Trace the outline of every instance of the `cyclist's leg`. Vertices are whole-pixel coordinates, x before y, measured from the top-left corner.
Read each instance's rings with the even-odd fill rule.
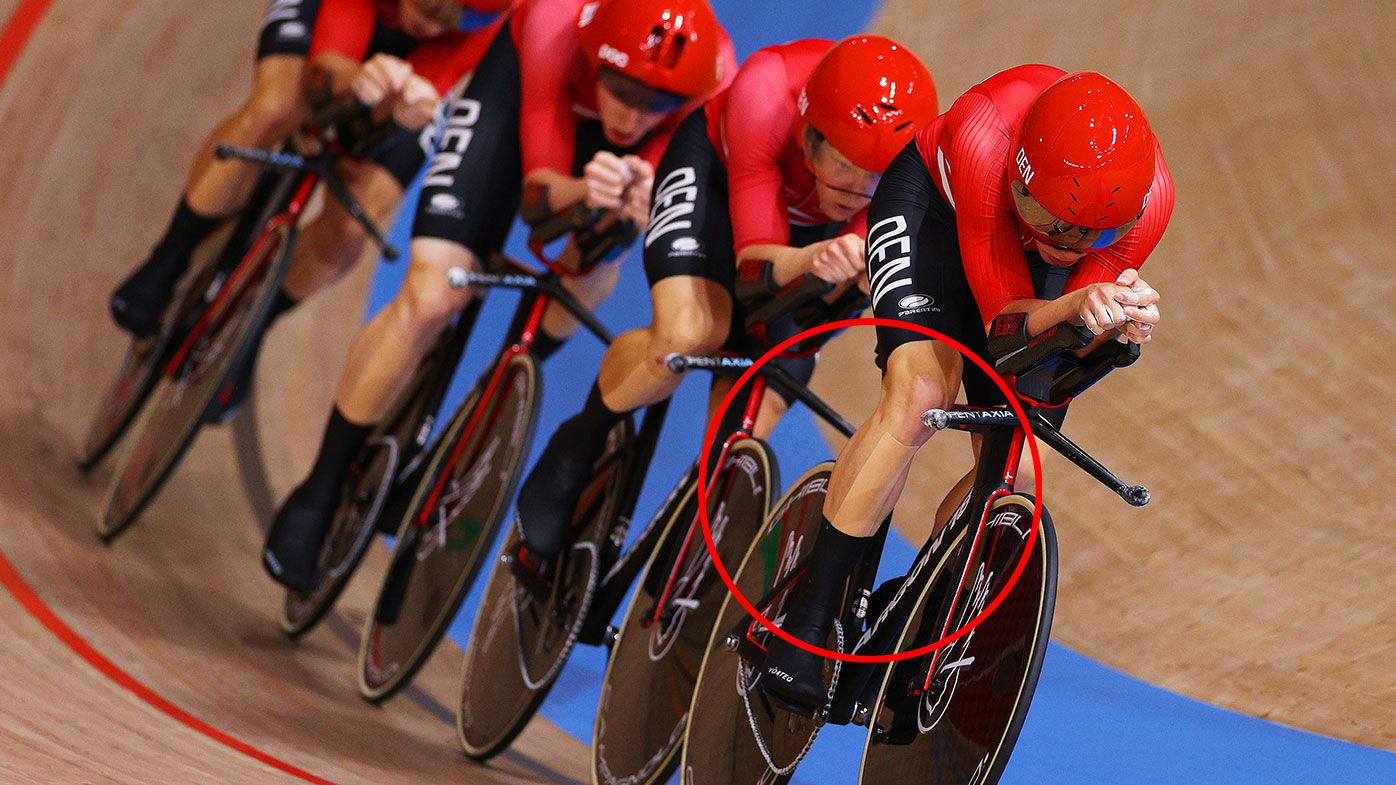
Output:
[[[953,404],[961,382],[962,362],[955,349],[910,331],[878,328],[878,363],[884,372],[878,408],[841,451],[830,480],[821,529],[804,574],[786,604],[785,631],[806,642],[824,645],[837,613],[847,579],[863,557],[868,540],[889,513],[904,486],[911,459],[930,434],[918,420],[924,409]],[[914,144],[902,152],[885,173],[869,214],[869,274],[874,283],[874,310],[877,316],[928,325],[969,344],[985,338],[960,260],[954,213],[939,195]],[[764,680],[769,691],[792,703],[813,707],[823,702],[822,659],[776,638],[771,641]],[[930,305],[902,311],[898,301],[912,293],[927,295]],[[891,258],[878,251],[898,247],[894,241],[909,236],[908,250]]]
[[[473,292],[452,290],[447,283],[450,268],[480,269],[480,262],[504,244],[518,204],[522,181],[518,130],[519,84],[516,52],[508,35],[498,36],[463,96],[450,104],[440,147],[428,167],[414,224],[408,278],[395,298],[363,328],[352,342],[322,446],[309,476],[283,505],[269,534],[263,561],[274,578],[295,589],[312,582],[316,558],[350,467],[377,422],[384,417],[439,332],[471,299]]]
[[[689,199],[692,209],[681,227],[670,223],[652,228],[644,243],[646,272],[651,284],[653,315],[651,326],[622,333],[609,348],[582,412],[565,422],[552,437],[521,489],[517,509],[527,549],[538,558],[551,558],[564,547],[569,516],[612,427],[635,410],[668,397],[681,380],[664,366],[663,358],[671,353],[705,354],[719,348],[727,337],[732,311],[731,289],[735,276],[725,174],[707,138],[701,112],[695,112],[675,133],[655,175],[658,190],[669,177],[693,181]]]
[[[271,147],[291,132],[307,113],[301,87],[318,0],[278,0],[272,4],[261,37],[251,96],[241,107],[216,127],[200,149],[170,223],[145,262],[117,287],[109,305],[115,322],[138,336],[154,330],[179,278],[184,274],[195,247],[244,204],[260,171],[255,165],[240,161],[215,161],[212,150],[221,142],[244,146]]]

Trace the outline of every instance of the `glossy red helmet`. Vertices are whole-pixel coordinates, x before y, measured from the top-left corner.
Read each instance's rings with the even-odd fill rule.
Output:
[[[1155,137],[1140,106],[1123,88],[1097,72],[1077,72],[1062,77],[1044,90],[1027,110],[1015,148],[1015,165],[1026,190],[1041,207],[1061,221],[1093,229],[1113,229],[1137,220],[1146,203],[1155,175]]]
[[[584,5],[578,18],[578,31],[585,54],[594,64],[620,73],[651,88],[687,98],[706,95],[718,87],[722,78],[722,53],[725,34],[707,0],[595,0]]]
[[[917,133],[938,114],[938,101],[932,74],[911,50],[891,39],[873,35],[856,35],[836,43],[816,65],[801,94],[799,105],[801,116],[854,164],[866,170],[880,173]]]

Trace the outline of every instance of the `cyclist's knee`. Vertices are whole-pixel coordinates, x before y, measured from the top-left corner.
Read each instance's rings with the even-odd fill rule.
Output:
[[[719,349],[726,339],[727,325],[718,325],[712,314],[696,303],[685,303],[674,307],[664,309],[657,317],[652,329],[657,352],[662,355],[673,353],[696,355],[711,353]]]
[[[928,409],[950,407],[954,402],[956,391],[948,376],[929,351],[898,351],[892,354],[887,363],[878,410],[878,414],[887,429],[902,443],[919,445],[927,441],[932,433],[921,424],[920,415]]]
[[[415,250],[412,266],[407,279],[394,302],[395,310],[404,327],[418,340],[429,340],[443,329],[449,322],[470,300],[469,290],[458,290],[450,288],[445,271],[452,265],[419,259]]]
[[[288,136],[302,120],[305,112],[303,99],[297,85],[276,84],[259,84],[251,99],[242,111],[242,118],[253,145],[270,147]]]

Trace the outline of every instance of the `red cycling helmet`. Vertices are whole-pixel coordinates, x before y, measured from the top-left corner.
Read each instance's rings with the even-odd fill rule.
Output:
[[[934,81],[928,69],[910,49],[888,38],[872,35],[857,35],[845,39],[834,45],[817,64],[801,93],[799,107],[803,120],[818,131],[841,153],[857,166],[880,174],[914,136],[938,114],[938,103]]]
[[[597,0],[583,6],[578,19],[578,32],[586,56],[603,71],[615,72],[653,89],[686,99],[706,95],[718,87],[722,78],[723,28],[706,0]]]
[[[1027,110],[1015,148],[1015,163],[1026,195],[1058,220],[1078,227],[1101,230],[1117,229],[1138,220],[1146,204],[1155,174],[1155,138],[1140,106],[1123,88],[1097,72],[1079,72],[1064,76],[1045,89]]]

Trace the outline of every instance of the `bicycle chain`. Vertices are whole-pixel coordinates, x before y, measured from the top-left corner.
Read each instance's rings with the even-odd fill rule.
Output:
[[[744,685],[744,675],[749,675],[752,671],[739,659],[737,674],[737,689],[742,698],[751,729],[758,748],[770,771],[781,778],[793,772],[807,755],[817,737],[822,724],[816,725],[814,732],[810,734],[802,750],[788,766],[780,767],[775,764],[767,743],[761,732],[750,703],[749,690]],[[832,704],[841,672],[842,660],[836,659],[830,686],[825,703],[821,710],[827,713]],[[834,623],[837,636],[836,649],[840,654],[844,653],[844,632],[841,622],[836,619]]]

